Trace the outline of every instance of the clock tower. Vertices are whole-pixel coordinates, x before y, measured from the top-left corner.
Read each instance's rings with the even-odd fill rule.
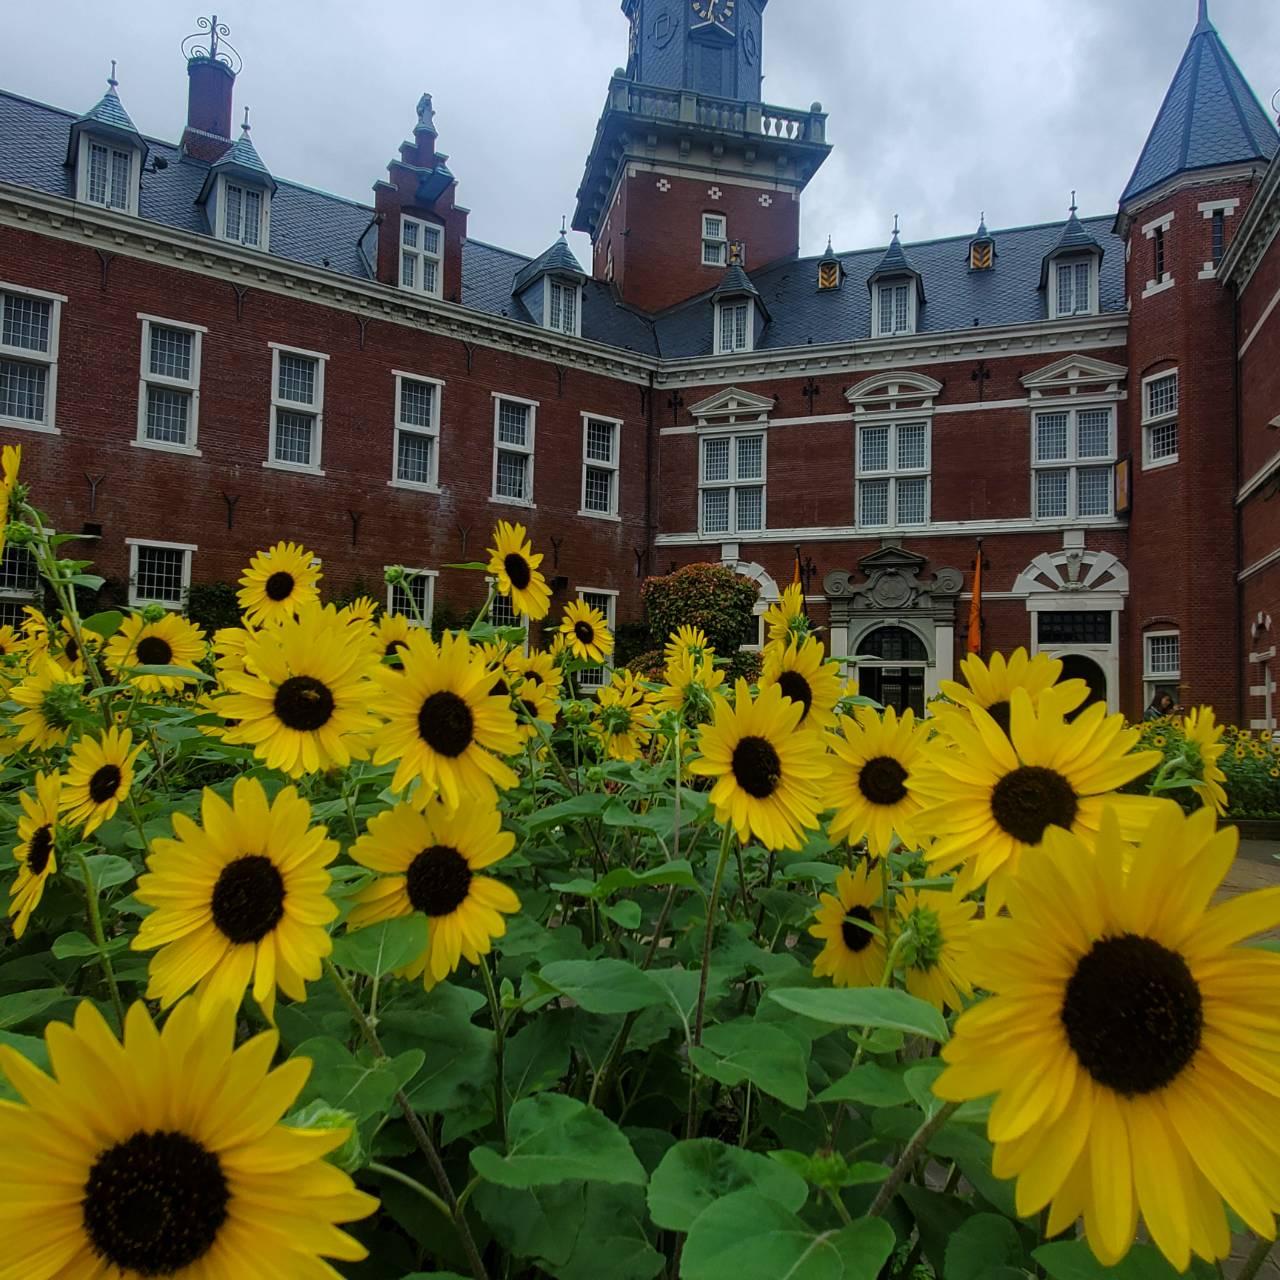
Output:
[[[627,68],[615,71],[578,194],[573,226],[593,238],[593,274],[613,282],[622,300],[644,311],[656,312],[718,287],[731,263],[751,271],[799,252],[799,195],[829,153],[821,104],[799,111],[767,105],[761,101],[764,10],[769,0],[622,0],[622,9],[631,26]]]

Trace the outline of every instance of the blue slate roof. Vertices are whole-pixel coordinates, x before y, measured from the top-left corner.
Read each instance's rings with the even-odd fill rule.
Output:
[[[729,296],[744,296],[759,297],[759,292],[739,263],[735,262],[728,266],[720,282],[712,293],[713,299]]]
[[[1120,202],[1122,206],[1180,173],[1227,164],[1271,159],[1280,147],[1274,123],[1258,101],[1207,16],[1206,6],[1202,4],[1199,20]]]
[[[891,241],[879,263],[869,277],[870,281],[880,277],[910,274],[919,277],[919,273],[912,264],[901,245],[899,233],[895,226]]]
[[[214,169],[236,168],[243,171],[257,172],[265,179],[270,179],[271,175],[256,150],[246,128],[232,145],[213,165]]]
[[[516,273],[511,292],[518,293],[541,275],[556,272],[584,278],[586,274],[568,245],[565,233],[562,231],[557,239],[548,249]]]
[[[90,111],[79,117],[77,123],[95,123],[136,134],[138,131],[119,98],[113,82],[101,99]]]

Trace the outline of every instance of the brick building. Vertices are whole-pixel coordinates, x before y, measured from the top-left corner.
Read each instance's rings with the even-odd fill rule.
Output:
[[[961,655],[977,550],[983,555],[984,650],[1023,646],[1058,654],[1112,706],[1136,715],[1159,687],[1259,723],[1272,714],[1272,615],[1280,620],[1280,380],[1280,138],[1201,6],[1189,44],[1114,215],[1081,218],[1073,207],[1043,224],[914,243],[895,231],[888,247],[800,257],[800,200],[830,150],[821,104],[795,111],[760,101],[766,0],[623,0],[632,33],[627,65],[611,77],[573,216],[594,246],[588,271],[561,238],[535,260],[471,239],[428,94],[369,205],[321,194],[273,172],[233,113],[238,57],[217,29],[188,45],[189,118],[177,144],[140,136],[114,85],[83,116],[0,92],[0,441],[24,444],[24,472],[60,530],[78,532],[121,600],[180,604],[188,584],[233,580],[251,551],[283,536],[302,540],[321,557],[331,590],[377,585],[390,562],[422,570],[420,603],[443,613],[478,604],[479,582],[444,565],[479,557],[497,518],[529,524],[560,606],[583,594],[620,622],[638,617],[641,578],[693,561],[724,562],[760,584],[761,612],[800,561],[812,614],[828,628],[832,652],[856,658],[866,692],[919,707]],[[32,587],[19,554],[0,565],[0,614],[16,612]]]

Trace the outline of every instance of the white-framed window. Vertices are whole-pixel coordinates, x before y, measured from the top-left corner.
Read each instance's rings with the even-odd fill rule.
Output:
[[[728,251],[727,220],[725,215],[704,213],[701,218],[701,260],[703,266],[723,267],[728,265]]]
[[[264,466],[321,474],[323,419],[325,354],[286,347],[272,343],[273,361],[269,451]]]
[[[202,342],[204,327],[139,313],[141,324],[141,356],[136,444],[171,451],[198,454],[197,442]]]
[[[180,609],[184,606],[191,579],[192,556],[198,548],[191,544],[125,539],[130,549],[129,603],[132,608],[157,603],[168,608]]]
[[[1056,318],[1095,314],[1098,310],[1098,264],[1096,255],[1090,254],[1085,256],[1066,257],[1053,260],[1049,286],[1049,317]]]
[[[1148,706],[1161,692],[1170,692],[1176,704],[1178,700],[1178,688],[1181,677],[1180,631],[1174,629],[1146,632],[1143,638],[1143,669],[1145,699]]]
[[[590,588],[578,588],[578,600],[602,612],[611,633],[616,630],[616,608],[618,592],[613,590]],[[612,677],[613,659],[610,653],[601,665],[580,670],[575,677],[580,690],[598,689],[608,685]]]
[[[537,402],[494,393],[494,445],[492,501],[533,506],[534,454]]]
[[[1115,456],[1114,414],[1111,406],[1101,407],[1058,409],[1034,412],[1032,424],[1033,518],[1039,520],[1068,520],[1110,517],[1113,513],[1113,475]]]
[[[434,603],[434,590],[437,571],[433,570],[406,568],[404,583],[388,583],[386,608],[389,613],[404,615],[412,625],[430,625]]]
[[[528,655],[531,621],[527,615],[517,614],[510,597],[494,593],[490,608],[488,621],[495,627],[504,628],[523,627],[525,634],[520,648],[524,654]],[[486,576],[486,586],[491,589],[494,584],[494,577]]]
[[[726,354],[738,352],[748,352],[753,349],[754,331],[753,303],[749,300],[719,303],[716,308],[716,331],[715,354]]]
[[[580,514],[594,517],[619,518],[619,469],[621,421],[583,413],[583,469]]]
[[[863,528],[876,528],[926,525],[930,515],[930,474],[931,464],[930,425],[928,421],[904,421],[900,422],[861,424],[858,431],[857,523]]]
[[[81,202],[129,213],[136,213],[140,154],[136,148],[121,145],[108,139],[81,133],[77,161],[77,199]]]
[[[400,287],[437,297],[441,296],[443,280],[443,228],[436,224],[402,214],[400,238]]]
[[[1179,403],[1179,372],[1175,369],[1149,376],[1142,380],[1142,408],[1143,468],[1151,468],[1169,465],[1178,461],[1179,449],[1178,407]]]
[[[546,310],[545,327],[570,336],[580,336],[580,287],[571,281],[549,278],[546,282]]]
[[[888,280],[875,286],[875,299],[873,311],[875,319],[875,336],[883,337],[914,334],[916,326],[916,286],[912,279]]]
[[[64,296],[0,282],[0,425],[56,433],[55,416],[61,306],[67,300]]]
[[[394,370],[395,392],[395,420],[391,485],[438,493],[439,442],[441,403],[445,383],[439,379],[429,378]]]
[[[742,534],[762,531],[765,527],[766,461],[765,435],[759,431],[748,434],[713,434],[702,437],[700,449],[700,528],[704,534]]]
[[[20,629],[25,621],[24,607],[38,603],[40,592],[39,577],[34,557],[28,548],[7,544],[0,558],[0,626],[7,625]]]
[[[252,248],[267,248],[269,241],[269,194],[263,189],[223,177],[220,182],[221,191],[218,207],[219,237]]]

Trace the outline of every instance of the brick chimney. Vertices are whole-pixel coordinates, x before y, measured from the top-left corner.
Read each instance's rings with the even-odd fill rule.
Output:
[[[230,30],[213,15],[212,19],[200,18],[198,24],[201,30],[183,42],[189,81],[188,116],[182,139],[184,153],[209,162],[216,161],[231,144],[234,83],[241,64],[239,56],[226,40]]]

